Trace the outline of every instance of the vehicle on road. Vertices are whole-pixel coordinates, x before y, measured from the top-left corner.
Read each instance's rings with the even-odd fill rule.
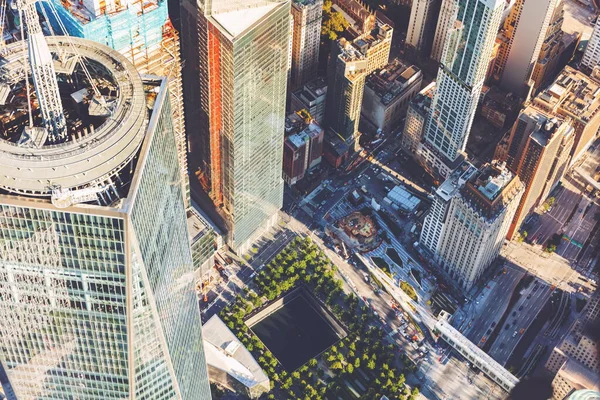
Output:
[[[512,336],[514,338],[517,336],[518,332],[515,330]]]

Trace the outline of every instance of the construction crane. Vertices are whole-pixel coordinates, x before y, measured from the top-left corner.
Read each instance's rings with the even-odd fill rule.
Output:
[[[67,138],[66,123],[56,77],[52,55],[42,31],[35,5],[36,0],[17,0],[16,3],[21,19],[27,25],[27,36],[28,56],[35,90],[45,130],[51,143],[59,143]],[[33,129],[33,124],[30,112],[29,128]]]

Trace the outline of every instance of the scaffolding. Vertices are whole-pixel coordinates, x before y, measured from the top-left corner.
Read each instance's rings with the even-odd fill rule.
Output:
[[[41,2],[46,9],[50,23],[56,32],[62,32],[56,18],[57,14],[69,35],[97,41],[118,51],[134,64],[139,73],[166,77],[168,81],[173,127],[176,136],[177,150],[182,180],[182,186],[185,194],[186,206],[189,206],[189,187],[187,157],[187,145],[184,119],[180,49],[178,33],[169,20],[167,1],[151,2],[134,1],[116,11],[95,17],[78,1],[74,3],[67,0],[51,0],[58,13],[52,12],[51,7],[45,2]]]

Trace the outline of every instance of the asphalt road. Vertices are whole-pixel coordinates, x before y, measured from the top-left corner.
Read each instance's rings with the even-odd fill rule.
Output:
[[[555,202],[550,211],[540,215],[535,228],[528,231],[528,238],[533,242],[544,246],[548,239],[554,234],[559,232],[564,225],[571,214],[581,201],[582,195],[573,189],[562,186],[555,195]]]
[[[564,228],[563,233],[567,238],[563,239],[557,250],[557,254],[570,261],[575,262],[584,245],[592,231],[596,223],[594,216],[600,209],[597,205],[593,204],[587,197],[583,197],[579,204],[578,208],[569,224]]]
[[[462,322],[461,327],[465,334],[473,343],[481,345],[487,340],[492,332],[490,329],[496,329],[500,318],[504,313],[508,307],[508,303],[518,283],[526,273],[522,271],[506,267],[506,274],[501,274],[491,280],[481,294],[462,309],[467,313],[467,317]]]
[[[491,347],[487,353],[504,366],[527,329],[528,329],[550,297],[552,290],[550,286],[538,280],[534,280],[530,285],[522,291],[520,298],[509,311],[509,316],[504,322],[503,326],[496,328],[501,330]]]

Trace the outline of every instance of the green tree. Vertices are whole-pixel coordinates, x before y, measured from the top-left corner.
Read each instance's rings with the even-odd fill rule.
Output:
[[[318,363],[318,361],[314,358],[313,358],[308,361],[308,365],[311,367],[315,367]]]
[[[346,366],[346,372],[350,374],[352,374],[354,372],[354,368],[353,364],[349,363]]]
[[[368,369],[373,370],[375,369],[376,365],[375,361],[372,359],[368,361],[367,366]]]
[[[321,35],[329,40],[334,40],[338,38],[339,33],[343,32],[348,28],[349,24],[346,20],[341,13],[332,10],[332,0],[325,0],[323,4],[323,18],[322,22]]]

